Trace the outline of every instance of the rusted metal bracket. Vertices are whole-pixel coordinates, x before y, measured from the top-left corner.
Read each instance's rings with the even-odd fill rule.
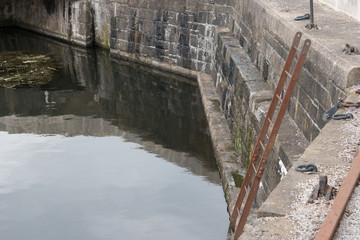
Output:
[[[337,120],[346,119],[352,119],[353,117],[354,116],[350,113],[335,114],[339,108],[343,107],[347,108],[348,107],[356,107],[356,108],[360,107],[360,102],[344,102],[343,99],[340,98],[336,104],[331,108],[325,112],[324,113],[322,116],[322,120],[326,122],[327,122],[331,119]]]
[[[315,187],[308,200],[308,203],[313,203],[315,199],[317,201],[320,196],[324,196],[327,201],[332,200],[336,193],[336,189],[335,188],[328,185],[327,182],[327,177],[326,175],[322,175],[319,179],[319,184]]]
[[[325,122],[328,122],[337,111],[339,109],[341,101],[342,103],[343,101],[344,100],[340,98],[336,104],[331,108],[325,112],[322,116],[322,120]]]
[[[355,47],[350,45],[349,43],[346,43],[345,48],[343,50],[344,53],[349,55],[356,54],[360,54],[359,50],[357,50],[359,49]]]
[[[335,233],[344,212],[347,204],[356,185],[360,177],[360,152],[353,162],[352,166],[349,172],[344,180],[342,185],[337,195],[330,211],[327,216],[318,233],[315,240],[322,240],[331,239]]]
[[[357,108],[360,107],[360,102],[341,102],[340,105],[342,107],[353,107]]]

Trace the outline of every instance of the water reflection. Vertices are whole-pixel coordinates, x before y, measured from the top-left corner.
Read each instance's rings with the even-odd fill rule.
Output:
[[[0,130],[16,133],[59,134],[70,136],[78,135],[101,136],[118,136],[129,135],[129,141],[134,141],[142,145],[141,140],[145,143],[149,141],[171,151],[185,152],[200,158],[202,167],[206,168],[201,175],[218,171],[211,150],[199,93],[194,81],[179,76],[154,74],[152,69],[109,58],[106,53],[99,51],[86,51],[59,45],[49,41],[42,41],[41,46],[37,43],[43,39],[18,32],[5,32],[9,36],[0,41],[0,50],[5,48],[39,52],[44,54],[48,52],[56,52],[55,56],[64,66],[60,77],[42,89],[0,89],[0,116],[7,116],[0,119]],[[210,181],[219,183],[218,173],[207,175]],[[183,165],[191,170],[192,166]],[[151,153],[157,149],[148,149]]]
[[[193,80],[159,72],[153,69],[109,58],[107,52],[79,49],[18,31],[2,30],[0,34],[0,51],[18,50],[45,54],[52,53],[63,66],[61,73],[55,80],[40,89],[0,89],[0,132],[0,188],[0,239],[199,239],[220,239],[224,237],[227,221],[226,206],[223,196],[216,164],[211,150],[199,93]]]

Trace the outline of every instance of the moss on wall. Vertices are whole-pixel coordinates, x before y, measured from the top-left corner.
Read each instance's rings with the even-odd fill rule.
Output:
[[[244,177],[238,172],[233,171],[232,173],[231,173],[235,183],[236,188],[237,187],[241,187],[242,183],[243,183]]]
[[[109,36],[109,27],[107,23],[105,23],[103,24],[102,39],[102,46],[107,49],[110,49]]]

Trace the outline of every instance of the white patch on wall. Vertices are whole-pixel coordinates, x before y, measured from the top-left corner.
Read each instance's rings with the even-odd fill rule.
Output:
[[[280,158],[279,159],[279,164],[280,168],[281,180],[288,172],[284,164]]]
[[[227,106],[227,112],[230,112],[232,106],[231,101],[228,101]]]
[[[222,78],[220,73],[218,71],[217,75],[216,86],[214,87],[218,87],[219,84],[222,83]]]

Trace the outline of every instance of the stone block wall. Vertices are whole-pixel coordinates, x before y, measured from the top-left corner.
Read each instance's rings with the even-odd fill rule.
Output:
[[[275,89],[289,50],[296,32],[296,30],[281,20],[278,14],[274,14],[263,2],[256,0],[247,0],[243,1],[239,1],[235,8],[234,17],[235,20],[232,32],[239,41],[241,45],[247,52],[262,74],[265,80]],[[313,43],[302,71],[288,110],[291,116],[309,141],[312,141],[319,133],[321,129],[325,124],[321,118],[322,114],[334,104],[336,103],[339,98],[345,96],[345,89],[352,80],[348,78],[348,69],[343,68],[338,64],[334,64],[332,59],[323,54],[323,51],[327,51],[320,44]]]
[[[108,7],[105,22],[100,20],[103,12],[96,13],[103,7],[93,9],[97,9],[95,15],[97,43],[113,50],[118,50],[126,53],[155,59],[158,61],[187,68],[193,70],[210,73],[214,63],[214,48],[215,28],[218,26],[229,26],[231,23],[231,18],[232,8],[223,4],[222,5],[204,1],[176,0],[177,1],[160,0],[155,1],[112,1]],[[101,5],[98,1],[94,1],[97,7]]]

